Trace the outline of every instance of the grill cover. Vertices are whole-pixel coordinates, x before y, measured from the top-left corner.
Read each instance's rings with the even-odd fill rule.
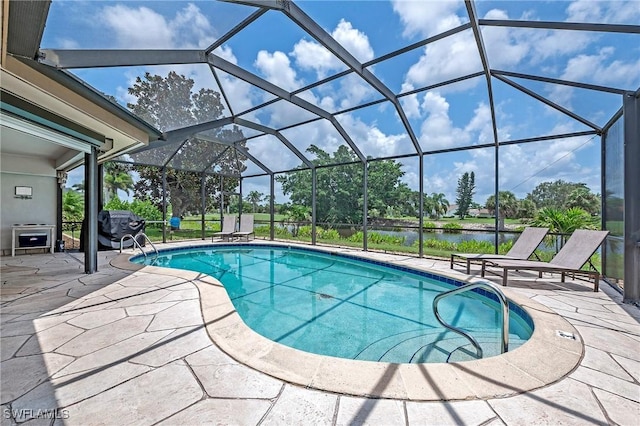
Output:
[[[133,235],[141,246],[145,245],[144,238],[138,234],[144,232],[145,228],[145,220],[130,211],[122,210],[104,210],[99,212],[98,217],[98,250],[105,250],[120,249],[120,241],[123,236],[129,234]],[[123,248],[128,248],[132,247],[134,243],[130,238],[123,242]],[[80,250],[83,251],[85,227],[84,222],[81,232],[81,245]]]

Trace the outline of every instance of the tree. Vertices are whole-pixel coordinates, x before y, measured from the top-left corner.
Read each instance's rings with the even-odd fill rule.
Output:
[[[81,183],[77,183],[71,186],[72,189],[78,192],[83,193],[84,193],[84,179]]]
[[[307,206],[298,205],[292,204],[294,205],[285,205],[283,212],[285,215],[285,221],[292,225],[292,236],[295,237],[297,236],[300,228],[300,223],[309,220],[310,210]]]
[[[566,209],[570,207],[568,204],[570,194],[577,189],[583,189],[590,193],[589,189],[585,183],[574,183],[561,180],[557,180],[552,182],[543,182],[536,186],[532,192],[527,195],[527,198],[532,200],[535,204],[537,209],[547,208],[560,209]]]
[[[340,223],[353,224],[362,222],[363,212],[363,167],[356,156],[343,144],[332,155],[312,144],[306,151],[316,156],[312,162],[317,166],[343,163],[342,165],[317,169],[316,206],[316,216],[319,223]],[[396,206],[408,201],[411,191],[400,179],[404,174],[399,163],[393,160],[368,162],[368,207],[370,211],[387,212],[387,206]],[[281,183],[284,194],[289,196],[292,204],[311,207],[312,195],[312,171],[303,169],[290,172],[277,177],[276,180]]]
[[[466,171],[458,181],[456,204],[459,206],[456,212],[460,219],[463,219],[468,216],[470,207],[473,202],[473,196],[475,192],[475,175],[473,171],[470,173]]]
[[[536,207],[534,202],[529,199],[523,199],[518,201],[518,210],[515,218],[533,218],[536,214]]]
[[[504,218],[515,218],[517,214],[518,210],[519,204],[517,199],[513,193],[509,191],[499,191],[499,217]],[[485,208],[489,210],[492,215],[495,214],[495,195],[491,195],[487,200],[485,204]]]
[[[134,200],[130,202],[126,200],[122,200],[116,195],[104,206],[105,210],[128,210],[139,216],[147,221],[162,221],[162,212],[148,200]]]
[[[577,187],[568,195],[567,199],[566,206],[570,208],[575,207],[582,209],[593,215],[598,214],[600,211],[601,201],[599,196],[592,193],[587,187]]]
[[[63,195],[63,222],[82,222],[84,215],[84,201],[83,196],[79,193],[73,190],[66,190]]]
[[[441,193],[432,193],[430,197],[430,201],[429,206],[432,211],[433,211],[435,219],[439,219],[441,215],[444,215],[447,211],[450,205],[449,201],[445,198],[445,194]]]
[[[236,144],[244,147],[244,137],[239,127],[234,126],[212,129],[192,137],[158,149],[150,149],[136,154],[135,159],[138,163],[157,165],[159,167],[145,166],[135,166],[134,170],[138,172],[140,177],[134,188],[136,198],[152,200],[154,204],[161,208],[162,192],[162,175],[159,169],[170,159],[166,169],[167,197],[171,205],[172,216],[179,217],[192,211],[201,211],[201,184],[203,180],[202,173],[190,172],[185,170],[214,171],[226,174],[238,175],[245,169],[244,162],[247,159],[228,145]],[[214,120],[222,116],[224,109],[220,94],[210,89],[201,89],[196,93],[192,92],[194,81],[172,71],[165,77],[145,73],[143,78],[137,77],[135,83],[127,91],[138,99],[134,102],[127,105],[130,110],[148,122],[165,131]],[[219,178],[206,174],[204,178],[205,193],[214,195],[207,198],[208,207],[219,200],[220,195],[218,191]],[[237,179],[227,178],[225,184],[228,188],[237,186]]]
[[[128,195],[134,188],[134,183],[129,171],[131,166],[122,163],[110,162],[104,163],[104,171],[103,186],[106,194],[105,201],[107,202],[113,198],[118,196],[117,192],[120,190],[124,192]]]
[[[436,211],[435,200],[430,196],[426,194],[424,195],[423,208],[423,212],[424,214],[429,216],[430,217],[435,217],[436,213],[434,212]]]
[[[264,195],[264,194],[254,190],[249,192],[245,199],[248,202],[252,205],[252,209],[253,213],[256,213],[258,205],[262,200]]]

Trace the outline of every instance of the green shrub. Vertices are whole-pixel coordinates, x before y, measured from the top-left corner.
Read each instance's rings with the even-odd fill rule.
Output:
[[[116,196],[103,206],[105,210],[128,210],[141,217],[146,221],[157,221],[162,220],[162,213],[150,200],[138,200],[136,199],[131,202],[125,200],[121,200]]]
[[[368,241],[373,244],[382,244],[399,245],[403,245],[405,238],[396,236],[389,235],[385,235],[374,232],[368,232]]]
[[[158,221],[162,220],[162,213],[151,201],[147,200],[139,201],[141,200],[133,200],[130,204],[129,209],[135,214],[143,218],[147,221]]]
[[[498,251],[499,254],[506,254],[512,247],[514,243],[514,240],[511,240],[504,243],[499,244]]]
[[[430,248],[443,251],[456,251],[456,244],[445,240],[428,239],[423,241],[423,247]],[[419,243],[416,239],[414,245],[418,245]]]
[[[469,240],[467,241],[462,241],[457,244],[457,251],[465,253],[494,253],[494,245],[488,241]]]
[[[266,225],[261,225],[263,226],[258,226],[254,227],[254,232],[256,236],[260,236],[267,237],[270,235],[270,226]]]
[[[121,200],[118,196],[116,196],[112,198],[104,205],[104,210],[129,210],[129,202],[125,200]]]
[[[306,238],[310,238],[312,234],[312,227],[309,225],[299,226],[297,236]]]
[[[363,241],[363,233],[362,231],[358,231],[346,239],[351,242],[362,243]]]
[[[63,222],[82,222],[84,215],[84,201],[83,197],[80,193],[70,190],[63,193]],[[74,224],[65,224],[65,229],[67,226],[70,230],[72,226],[77,226]]]
[[[447,223],[443,226],[445,234],[446,233],[461,233],[462,231],[462,226],[457,223],[453,222],[449,222],[451,223]]]
[[[555,254],[553,251],[549,251],[535,250],[535,253],[540,260],[544,262],[548,262],[553,258]]]
[[[403,245],[405,240],[405,237],[400,237],[389,235],[385,235],[374,232],[368,232],[368,242],[374,244]],[[358,231],[350,237],[346,239],[351,242],[359,243],[363,243],[363,235],[362,231]]]
[[[293,237],[292,233],[288,231],[288,229],[284,227],[278,227],[276,226],[274,230],[274,236],[278,238],[282,238],[286,239],[291,238]]]
[[[336,240],[340,239],[340,235],[338,231],[334,229],[326,229],[319,227],[316,229],[317,233],[317,237],[318,239],[327,240]]]
[[[423,229],[428,232],[435,232],[436,224],[432,222],[423,222]]]

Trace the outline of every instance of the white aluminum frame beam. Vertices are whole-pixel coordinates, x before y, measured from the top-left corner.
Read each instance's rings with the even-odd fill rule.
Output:
[[[491,74],[497,77],[498,75],[506,77],[511,77],[524,79],[543,82],[553,84],[564,85],[584,89],[610,93],[622,95],[627,92],[626,90],[604,86],[582,83],[572,81],[533,75],[529,74],[497,70],[491,70]]]
[[[530,96],[547,105],[578,121],[595,130],[601,135],[602,128],[593,123],[577,114],[576,114],[561,106],[540,95],[533,91],[528,89],[521,85],[512,81],[498,74],[493,76],[503,82]]]
[[[478,19],[478,23],[482,26],[497,26],[519,28],[533,28],[540,29],[563,30],[589,31],[598,32],[625,33],[640,34],[640,26],[636,25],[612,24],[589,23],[569,22],[539,21],[509,20]]]
[[[275,173],[272,171],[261,162],[252,155],[246,149],[242,147],[237,145],[236,142],[230,142],[222,141],[218,139],[210,137],[205,135],[206,136],[197,136],[197,138],[208,142],[229,146],[249,159],[255,164],[269,175]],[[239,176],[242,177],[240,172]]]
[[[257,87],[280,98],[304,109],[331,122],[346,142],[363,163],[366,158],[355,144],[351,138],[332,114],[291,93],[272,83],[267,81],[244,69],[214,54],[210,54],[208,58],[209,63],[216,68]]]
[[[39,62],[60,69],[117,67],[186,64],[207,63],[207,56],[203,50],[190,50],[162,49],[151,50],[147,49],[140,50],[126,49],[107,49],[103,50],[97,49],[76,50],[58,49],[42,49],[39,53]]]
[[[260,7],[264,6],[281,11],[290,19],[328,50],[336,57],[357,74],[387,99],[392,102],[412,142],[417,153],[419,154],[423,151],[408,120],[395,94],[383,83],[329,34],[325,30],[306,14],[293,2],[266,2],[259,0],[242,0],[237,2],[240,3]]]
[[[295,146],[291,144],[289,140],[276,130],[269,127],[236,117],[233,122],[238,125],[260,131],[264,133],[273,135],[277,138],[291,151],[308,167],[312,169],[316,166],[298,150]]]

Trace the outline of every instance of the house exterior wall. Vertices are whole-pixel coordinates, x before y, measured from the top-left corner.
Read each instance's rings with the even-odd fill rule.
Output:
[[[1,154],[0,159],[1,168],[0,177],[0,186],[1,190],[0,201],[0,248],[3,254],[10,254],[11,246],[11,225],[19,223],[56,224],[56,195],[58,187],[55,168],[46,158],[28,157],[5,154]],[[15,186],[28,186],[33,188],[33,195],[31,199],[21,199],[15,197]]]

